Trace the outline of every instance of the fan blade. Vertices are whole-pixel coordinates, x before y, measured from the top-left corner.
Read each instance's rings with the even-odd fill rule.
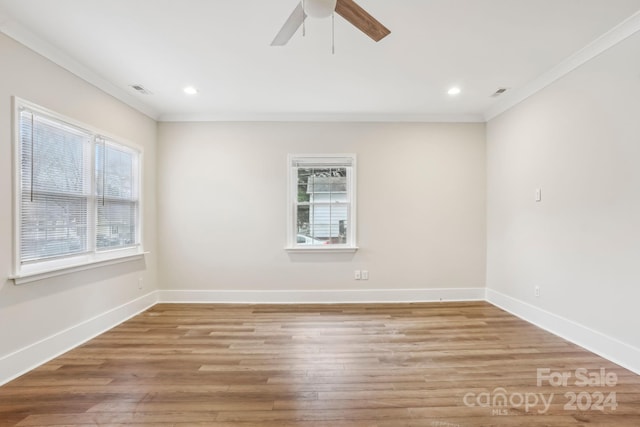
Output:
[[[299,3],[287,20],[272,42],[270,46],[285,46],[302,24],[306,16],[301,3]]]
[[[337,3],[335,11],[346,20],[359,29],[364,33],[377,42],[381,40],[385,37],[390,34],[390,30],[388,29],[368,13],[352,0],[337,0]]]

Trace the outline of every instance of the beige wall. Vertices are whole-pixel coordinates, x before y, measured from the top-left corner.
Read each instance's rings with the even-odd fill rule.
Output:
[[[640,33],[632,36],[485,125],[479,124],[359,123],[157,123],[0,33],[0,200],[12,201],[11,96],[18,96],[145,147],[144,198],[144,242],[149,254],[143,262],[129,262],[17,286],[8,280],[12,267],[12,204],[0,204],[0,347],[0,358],[157,289],[180,290],[363,290],[488,288],[639,349],[636,306],[640,298],[640,166],[640,119]],[[358,155],[358,252],[354,254],[288,254],[284,249],[286,234],[286,157],[288,153],[356,153]],[[369,281],[354,281],[354,269],[370,270]],[[542,188],[543,201],[534,202],[535,188]],[[138,290],[138,278],[144,278],[145,288]],[[541,289],[540,297],[533,296],[536,285]]]
[[[155,288],[156,278],[155,164],[156,122],[137,112],[4,35],[0,34],[0,132],[0,201],[0,286],[0,359],[6,355],[127,302]],[[11,96],[17,96],[143,146],[145,159],[144,188],[144,242],[151,255],[146,257],[146,262],[130,262],[57,277],[16,287],[8,278],[12,271],[13,248],[12,235],[12,109]],[[137,286],[139,277],[144,278],[145,288],[140,291]]]
[[[640,349],[638,306],[640,299],[640,54],[640,34],[635,34],[487,124],[488,215],[487,287],[548,311]],[[534,190],[542,187],[542,203],[534,203]],[[541,297],[534,297],[534,286],[540,286]]]
[[[306,290],[470,288],[485,287],[485,124],[297,123],[159,123],[158,192],[160,264],[160,286],[164,289],[225,290]],[[286,186],[288,153],[356,153],[358,164],[358,243],[360,250],[355,254],[289,254],[284,251],[286,236]],[[354,281],[354,269],[369,269],[370,281]]]

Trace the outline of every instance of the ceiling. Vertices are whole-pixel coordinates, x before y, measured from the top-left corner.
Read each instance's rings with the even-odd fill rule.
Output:
[[[640,0],[356,0],[359,4],[391,30],[392,34],[377,44],[337,15],[335,25],[335,54],[331,55],[331,19],[308,20],[306,38],[298,31],[286,47],[270,47],[270,43],[299,0],[0,0],[0,30],[152,117],[162,120],[345,120],[483,121],[489,112],[497,110],[546,78],[550,70],[562,68],[570,57],[626,20],[637,20]],[[142,96],[129,87],[139,83],[153,94]],[[194,96],[184,95],[183,88],[192,84],[200,92]],[[446,93],[451,86],[459,86],[463,92],[453,98]],[[510,89],[498,98],[490,96],[501,87]]]

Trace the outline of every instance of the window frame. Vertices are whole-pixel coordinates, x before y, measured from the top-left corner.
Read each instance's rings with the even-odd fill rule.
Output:
[[[12,124],[13,190],[13,219],[12,223],[13,241],[13,274],[9,277],[17,285],[60,275],[88,269],[142,258],[148,252],[144,251],[143,233],[144,221],[143,179],[144,151],[142,147],[123,138],[114,135],[18,97],[13,96],[12,108],[13,116]],[[91,190],[87,202],[87,251],[82,253],[64,255],[25,262],[21,261],[22,209],[22,182],[20,112],[25,109],[91,133],[90,161],[91,169],[87,173]],[[138,186],[138,210],[136,228],[136,243],[130,247],[100,250],[96,247],[97,229],[97,209],[98,197],[96,185],[96,151],[97,138],[105,138],[137,154],[136,182]]]
[[[342,252],[351,253],[358,250],[357,241],[357,208],[356,204],[357,196],[357,164],[356,153],[330,153],[328,154],[288,154],[287,159],[287,240],[285,248],[286,252],[314,253],[325,252],[338,253]],[[298,167],[293,163],[306,162],[311,164],[326,163],[327,167],[343,164],[348,161],[352,165],[347,168],[347,191],[349,207],[347,235],[347,243],[343,244],[309,245],[300,245],[297,241],[297,213],[298,180],[297,171]]]
[[[94,171],[92,175],[96,181],[93,186],[95,190],[95,200],[92,207],[95,209],[94,218],[95,216],[94,231],[95,239],[93,243],[95,253],[102,253],[112,251],[124,250],[134,246],[141,245],[142,236],[140,229],[142,221],[140,204],[141,194],[141,151],[120,142],[121,140],[112,138],[102,133],[94,137],[93,158]],[[135,184],[136,198],[127,199],[105,194],[106,189],[102,187],[102,194],[98,190],[98,168],[97,163],[98,155],[97,151],[101,144],[104,150],[108,146],[119,151],[126,152],[137,156],[134,160],[137,167],[137,175],[132,177]],[[97,243],[98,231],[99,227],[107,227],[99,224],[100,198],[105,202],[114,203],[132,203],[137,206],[136,217],[136,224],[135,243],[126,246],[101,248]],[[103,174],[107,172],[103,170]],[[113,228],[113,225],[108,226]]]

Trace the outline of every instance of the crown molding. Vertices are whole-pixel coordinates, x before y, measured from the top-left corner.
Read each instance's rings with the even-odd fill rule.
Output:
[[[535,79],[510,93],[499,102],[485,111],[484,118],[487,122],[513,107],[597,56],[636,33],[640,30],[640,10],[622,22],[552,68]]]
[[[485,118],[480,114],[454,114],[450,115],[420,114],[346,113],[198,113],[184,114],[179,113],[175,114],[161,114],[158,121],[163,122],[414,122],[437,123],[485,123]]]
[[[77,61],[61,50],[35,35],[10,18],[6,12],[0,8],[0,32],[10,37],[82,79],[93,85],[138,111],[159,122],[199,122],[204,121],[225,122],[396,122],[453,123],[484,123],[500,115],[625,39],[640,31],[640,10],[612,29],[535,79],[505,95],[499,102],[489,108],[482,114],[455,114],[447,115],[410,113],[404,114],[369,113],[226,113],[222,112],[206,113],[169,113],[163,114],[126,91],[102,77],[95,71]]]
[[[75,75],[140,112],[155,120],[158,119],[159,113],[153,108],[137,99],[126,91],[110,82],[91,69],[82,64],[48,42],[38,37],[10,18],[4,11],[0,9],[0,32],[13,39]]]

